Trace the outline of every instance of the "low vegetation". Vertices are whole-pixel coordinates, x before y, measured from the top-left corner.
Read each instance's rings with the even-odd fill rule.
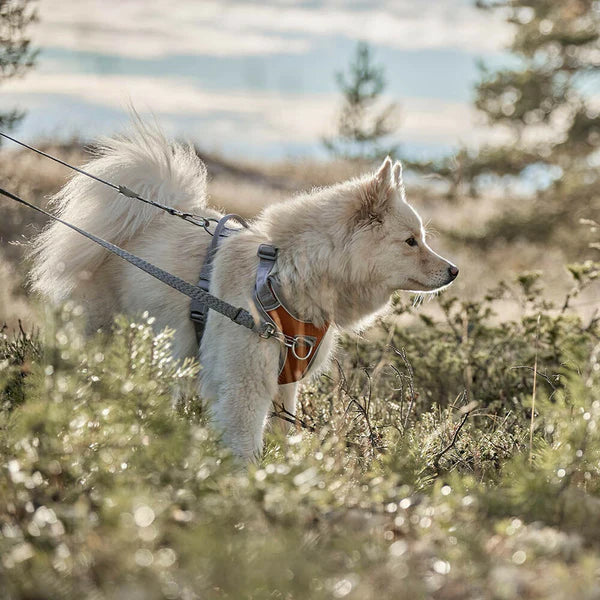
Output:
[[[600,347],[598,223],[578,219],[597,219],[600,116],[585,86],[598,68],[599,4],[590,0],[481,0],[480,7],[501,12],[516,32],[508,51],[517,59],[498,70],[483,70],[474,101],[491,125],[509,130],[508,142],[425,162],[406,160],[408,196],[443,234],[433,245],[462,267],[458,281],[434,302],[417,308],[398,296],[392,313],[361,336],[347,336],[329,373],[303,388],[297,417],[280,410],[272,417],[290,421],[291,435],[270,432],[263,456],[245,470],[229,454],[208,424],[207,407],[195,393],[198,364],[175,364],[170,356],[171,332],[153,333],[151,317],[117,318],[112,332],[84,337],[81,310],[72,304],[42,318],[26,294],[23,244],[44,222],[23,208],[0,199],[0,371],[0,598],[8,600],[309,599],[572,600],[600,598]],[[206,155],[212,204],[248,216],[298,190],[343,180],[367,170],[365,159],[386,151],[395,106],[380,102],[385,80],[366,47],[360,45],[349,75],[338,76],[344,99],[337,136],[325,142],[334,155],[354,159],[244,166]],[[33,155],[3,148],[0,175],[7,189],[41,205],[64,184],[63,168]],[[25,30],[34,17],[30,1],[0,2],[0,20],[14,25],[0,50],[0,81],[29,67],[34,59]],[[40,144],[48,151],[78,166],[86,160],[80,144]],[[416,172],[426,174],[425,187],[415,190]],[[5,127],[20,117],[12,112],[0,116]],[[532,189],[517,194],[519,181]]]
[[[394,314],[369,332],[369,339],[348,337],[330,374],[305,387],[291,437],[270,433],[263,458],[246,471],[239,468],[207,425],[206,408],[194,392],[195,364],[175,365],[169,355],[170,332],[153,336],[149,317],[133,322],[118,318],[111,335],[83,338],[78,307],[67,305],[41,337],[24,329],[3,332],[0,344],[0,575],[4,599],[137,598],[287,598],[407,598],[592,598],[600,594],[600,319],[583,318],[569,307],[577,292],[598,277],[598,262],[570,266],[574,291],[557,307],[544,300],[539,274],[528,274],[469,302],[444,294],[440,299],[443,312],[434,318],[398,301]],[[519,306],[518,316],[510,320],[494,313],[509,294]],[[418,315],[400,326],[412,311]]]

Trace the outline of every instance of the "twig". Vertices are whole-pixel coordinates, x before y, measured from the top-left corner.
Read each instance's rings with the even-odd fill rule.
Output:
[[[414,373],[411,365],[407,358],[405,348],[399,349],[393,345],[389,345],[393,352],[399,356],[403,361],[408,373],[406,377],[408,383],[409,393],[409,403],[403,424],[403,429],[406,430],[413,407],[417,396],[414,387]],[[397,374],[402,378],[402,376],[398,370],[393,367]]]
[[[465,399],[467,400],[471,398],[471,385],[473,380],[473,376],[471,364],[471,360],[468,359],[464,374],[465,382]],[[469,338],[469,326],[467,309],[465,309],[462,317],[463,330],[462,343],[469,355],[469,359],[471,358],[468,346]]]
[[[600,321],[600,317],[596,315],[598,315],[598,309],[596,308],[592,314],[591,318],[589,323],[585,329],[586,332],[591,331],[591,330],[595,325],[597,323]]]
[[[290,423],[296,426],[300,426],[301,428],[306,429],[312,432],[316,432],[316,428],[310,425],[305,421],[292,413],[286,409],[282,406],[284,405],[274,404],[275,409],[271,414],[272,417],[277,417]]]
[[[18,322],[19,330],[24,340],[27,341],[28,337],[23,327],[21,319],[18,319]]]
[[[434,459],[434,466],[437,472],[439,466],[439,462],[443,455],[447,453],[451,449],[455,446],[460,431],[464,425],[470,414],[470,410],[464,413],[464,414],[460,422],[456,428],[454,432],[453,436],[449,444],[438,453]]]
[[[354,406],[358,414],[353,421],[361,416],[366,426],[372,451],[381,451],[380,441],[380,437],[372,423],[369,415],[371,403],[372,385],[371,376],[365,368],[364,372],[368,380],[368,390],[366,396],[364,396],[363,403],[355,396],[350,394],[349,390],[346,388],[342,390],[349,399],[348,407],[346,412],[351,408],[349,407]]]
[[[576,296],[578,291],[580,291],[576,288],[574,288],[568,292],[565,296],[565,299],[562,307],[559,312],[559,315],[563,315],[569,307],[570,300],[575,296]]]
[[[538,313],[536,328],[535,348],[534,371],[533,381],[532,398],[532,403],[530,424],[529,447],[529,462],[532,463],[533,459],[533,437],[535,413],[536,388],[537,378],[538,352],[540,315]]]
[[[538,376],[543,378],[551,387],[554,390],[556,390],[556,387],[551,380],[549,376],[545,374],[538,371]],[[523,365],[519,366],[515,366],[510,368],[511,370],[516,369],[523,369],[530,370],[535,372],[535,371],[534,367],[531,367],[526,365]]]
[[[394,372],[398,378],[400,387],[398,388],[392,388],[393,392],[400,392],[399,413],[400,411],[399,420],[401,424],[403,421],[403,416],[405,396],[404,380],[404,376],[400,372],[394,365],[388,365]],[[400,431],[398,427],[398,431]]]

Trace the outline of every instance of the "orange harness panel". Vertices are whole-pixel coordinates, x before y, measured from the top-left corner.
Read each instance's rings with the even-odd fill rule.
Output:
[[[267,313],[277,327],[287,338],[296,340],[291,347],[285,344],[281,353],[285,352],[280,369],[278,380],[278,384],[286,384],[296,382],[303,378],[309,369],[317,353],[320,344],[329,328],[329,323],[325,323],[322,327],[317,327],[311,323],[302,321],[294,317],[284,306],[281,305],[274,309],[267,311]],[[304,339],[307,343],[300,343]]]

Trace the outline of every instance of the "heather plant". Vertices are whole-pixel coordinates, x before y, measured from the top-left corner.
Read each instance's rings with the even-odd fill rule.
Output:
[[[570,307],[572,298],[598,275],[597,262],[571,266],[575,288],[556,308],[543,299],[542,277],[531,273],[468,304],[442,295],[440,316],[408,315],[409,307],[397,304],[395,319],[414,319],[411,325],[380,324],[369,340],[347,339],[332,372],[304,388],[297,417],[287,414],[292,434],[269,433],[263,458],[245,470],[230,456],[207,421],[207,408],[195,392],[196,363],[174,363],[169,348],[172,332],[153,333],[151,318],[117,319],[112,332],[84,338],[79,308],[67,304],[41,337],[27,331],[3,332],[0,348],[0,579],[5,598],[232,598],[411,598],[530,598],[595,597],[598,593],[600,513],[600,333],[597,319],[582,320]],[[501,319],[494,310],[511,293],[522,310],[515,319]],[[533,406],[534,377],[539,384]]]

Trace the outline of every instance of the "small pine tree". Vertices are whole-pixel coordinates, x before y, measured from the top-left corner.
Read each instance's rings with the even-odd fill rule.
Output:
[[[477,86],[476,107],[483,112],[491,125],[501,125],[513,132],[514,146],[524,152],[521,162],[522,168],[534,162],[566,169],[578,168],[585,159],[600,148],[600,116],[590,91],[596,85],[592,79],[600,67],[600,5],[595,0],[506,0],[500,1],[478,0],[478,7],[485,9],[505,9],[507,21],[515,27],[515,35],[509,49],[518,60],[516,65],[491,71],[483,68],[481,80]],[[513,147],[506,150],[508,173],[511,169]],[[492,168],[502,173],[504,165],[495,163]]]
[[[372,63],[372,53],[369,46],[364,42],[358,44],[353,62],[350,63],[348,76],[341,72],[336,73],[336,79],[343,96],[343,104],[338,118],[337,137],[323,139],[324,145],[333,155],[348,159],[379,159],[396,151],[396,146],[383,146],[381,141],[396,130],[396,120],[397,107],[395,103],[391,103],[380,109],[381,96],[386,84],[382,67]]]
[[[519,177],[534,172],[546,175],[546,188],[539,190],[534,198],[523,206],[524,211],[515,222],[508,212],[485,237],[489,240],[524,237],[546,243],[551,238],[578,253],[585,248],[585,240],[574,234],[580,217],[594,218],[600,208],[600,176],[597,166],[597,158],[600,151],[600,115],[595,96],[600,63],[600,2],[592,0],[477,0],[476,5],[482,10],[499,13],[513,29],[514,35],[507,49],[514,59],[499,68],[487,68],[482,63],[480,80],[476,86],[475,106],[485,117],[489,125],[509,134],[508,142],[488,144],[476,150],[463,149],[454,155],[432,162],[404,162],[406,167],[420,172],[434,173],[449,183],[451,195],[456,195],[467,186],[472,193],[477,191],[478,183],[488,176]]]
[[[0,82],[22,74],[33,65],[37,52],[32,50],[30,46],[30,41],[26,36],[26,30],[29,25],[36,20],[35,10],[31,8],[32,0],[0,0]],[[15,110],[7,113],[0,113],[0,129],[8,129],[14,126],[23,116],[22,112]]]

